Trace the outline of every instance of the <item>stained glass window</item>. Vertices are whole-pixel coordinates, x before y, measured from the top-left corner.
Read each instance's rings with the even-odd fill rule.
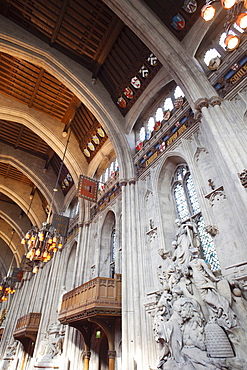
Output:
[[[176,100],[178,97],[184,97],[184,93],[183,92],[179,86],[177,86],[174,92],[174,96]]]
[[[111,278],[114,278],[115,271],[115,267],[116,249],[116,231],[115,227],[112,231],[111,236],[111,244],[110,249],[111,247],[110,264],[110,274]]]
[[[171,110],[175,107],[174,106],[172,102],[172,99],[171,98],[167,98],[164,103],[164,108],[165,112],[167,110]]]
[[[208,66],[211,59],[216,57],[218,57],[216,56],[221,57],[220,53],[214,48],[208,50],[207,51],[204,56],[204,61],[207,66]]]
[[[217,255],[213,240],[210,234],[206,231],[205,226],[204,220],[201,213],[200,207],[193,182],[192,177],[189,171],[188,166],[184,165],[179,165],[174,174],[172,186],[175,203],[176,206],[177,216],[182,222],[191,221],[196,223],[201,246],[201,252],[203,257],[206,262],[210,264],[212,271],[220,270],[220,264]]]
[[[145,139],[145,127],[141,127],[141,128],[139,132],[139,138],[142,143]]]

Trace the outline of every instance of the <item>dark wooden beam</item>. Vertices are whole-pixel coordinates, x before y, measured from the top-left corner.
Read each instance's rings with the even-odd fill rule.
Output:
[[[99,72],[101,67],[104,63],[108,56],[112,48],[119,36],[122,31],[124,24],[119,18],[115,16],[113,20],[111,25],[108,30],[105,34],[100,46],[97,51],[94,58],[94,65],[92,78],[95,79],[97,78]]]
[[[37,79],[36,82],[31,98],[29,104],[28,103],[29,108],[31,108],[35,99],[37,92],[39,88],[40,83],[42,79],[44,73],[44,69],[42,68],[41,68]]]
[[[15,144],[15,149],[18,148],[20,141],[22,135],[24,130],[24,126],[22,125],[20,128],[19,132],[18,137]]]
[[[0,10],[1,14],[5,16],[6,17],[7,17],[9,6],[9,4],[10,0],[0,0]]]
[[[62,7],[57,20],[55,27],[54,27],[50,42],[51,46],[55,42],[60,29],[61,24],[63,20],[67,7],[69,0],[65,0],[63,3]]]

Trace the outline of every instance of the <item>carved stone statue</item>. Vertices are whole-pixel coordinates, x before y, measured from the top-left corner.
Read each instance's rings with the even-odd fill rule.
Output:
[[[172,259],[179,268],[183,268],[189,263],[194,256],[198,256],[199,248],[200,244],[197,232],[196,226],[193,222],[189,222],[182,224],[180,220],[176,218],[175,222],[179,229],[176,234],[176,237],[172,244],[175,250]]]
[[[215,321],[220,325],[227,329],[235,327],[237,325],[236,316],[230,307],[229,303],[227,299],[221,295],[217,289],[216,282],[219,281],[214,275],[206,263],[203,259],[196,258],[191,261],[188,266],[188,270],[192,277],[192,281],[203,300],[206,304],[208,308],[209,312],[209,320]]]
[[[247,297],[242,284],[234,279],[229,282],[225,279],[217,278],[203,259],[199,258],[199,240],[195,225],[191,223],[182,224],[178,219],[176,222],[179,228],[173,243],[174,251],[171,256],[167,255],[162,264],[158,269],[158,278],[160,285],[160,295],[152,314],[154,321],[154,336],[159,348],[159,361],[157,368],[163,370],[228,370],[237,369],[242,370],[247,369],[246,355],[242,344],[247,342],[247,319],[242,320],[241,328],[237,320],[237,315],[246,317]]]

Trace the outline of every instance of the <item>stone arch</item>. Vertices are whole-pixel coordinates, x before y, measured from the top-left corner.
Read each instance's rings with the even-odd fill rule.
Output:
[[[0,185],[0,191],[5,195],[15,202],[26,214],[29,208],[30,202],[30,200],[29,196],[30,192],[28,188],[23,185],[22,190],[13,188],[12,183],[13,185],[14,180],[11,180],[11,182],[8,186],[7,183],[3,184]],[[41,201],[34,197],[34,201],[32,202],[32,206],[29,211],[28,216],[32,224],[41,227],[42,222],[44,222],[46,216],[44,212],[42,212],[42,208]],[[40,209],[42,213],[38,213]]]
[[[50,170],[44,173],[43,168],[44,161],[39,158],[35,157],[32,162],[32,157],[30,154],[24,153],[16,149],[9,148],[6,144],[4,150],[5,154],[0,155],[0,162],[7,163],[16,168],[31,180],[34,184],[41,192],[50,204],[52,198],[53,192],[53,188],[56,182],[56,176],[54,172]],[[60,208],[64,201],[64,198],[61,189],[59,189],[54,200],[53,205],[53,209],[54,213],[58,213]]]
[[[66,273],[64,275],[64,279],[63,286],[64,286],[66,291],[70,291],[74,286],[75,279],[74,277],[76,273],[75,268],[77,266],[76,263],[76,258],[77,242],[75,242],[71,247],[65,268]],[[69,286],[67,282],[71,282]]]
[[[16,26],[14,31],[8,20],[3,19],[0,28],[0,33],[2,37],[0,41],[0,51],[8,53],[14,56],[31,62],[44,68],[71,90],[93,113],[97,119],[106,130],[112,142],[118,157],[121,168],[121,173],[123,177],[134,177],[134,168],[131,156],[130,150],[126,150],[129,146],[126,135],[124,134],[123,125],[124,118],[109,97],[100,81],[95,85],[92,84],[90,71],[81,66],[56,50],[50,48],[42,41],[25,33],[22,29]],[[50,130],[50,135],[56,140],[54,133]],[[76,171],[73,171],[74,175]]]
[[[13,101],[5,96],[1,96],[0,118],[10,121],[14,121],[22,124],[27,127],[40,137],[57,153],[60,158],[62,159],[66,143],[66,139],[62,137],[62,127],[60,122],[32,108],[29,108],[23,104],[17,101]],[[74,136],[71,135],[69,144],[64,162],[74,180],[75,184],[79,178],[79,174],[87,171],[87,165],[86,161],[83,157],[78,144]]]
[[[130,2],[123,2],[120,0],[107,0],[106,3],[130,28],[147,46],[158,58],[163,65],[167,66],[172,77],[180,86],[185,93],[188,100],[191,106],[194,107],[194,104],[199,98],[206,97],[210,98],[211,96],[216,95],[214,89],[209,82],[206,76],[198,66],[193,57],[186,53],[183,47],[176,37],[171,33],[157,16],[151,12],[147,5],[139,0],[134,0]]]
[[[21,266],[20,265],[23,254],[25,254],[25,247],[23,247],[20,243],[20,239],[18,234],[16,233],[12,234],[13,229],[10,224],[9,224],[2,219],[1,221],[0,219],[0,237],[6,244],[13,254],[12,257],[14,257],[16,264],[17,267]]]
[[[110,268],[111,248],[110,250],[111,244],[111,235],[114,227],[116,223],[116,217],[114,212],[110,210],[106,215],[104,220],[102,223],[102,227],[100,243],[100,248],[99,269],[99,276],[108,277],[110,277]]]

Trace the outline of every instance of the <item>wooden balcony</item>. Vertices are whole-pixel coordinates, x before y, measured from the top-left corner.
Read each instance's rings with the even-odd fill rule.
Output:
[[[112,317],[121,316],[121,274],[115,274],[115,279],[98,277],[80,286],[65,294],[63,297],[61,310],[59,316],[59,321],[63,324],[70,324],[81,321],[91,317]]]
[[[41,313],[30,313],[18,319],[15,330],[13,334],[14,338],[22,342],[24,338],[29,338],[35,341],[37,335],[41,317]]]

